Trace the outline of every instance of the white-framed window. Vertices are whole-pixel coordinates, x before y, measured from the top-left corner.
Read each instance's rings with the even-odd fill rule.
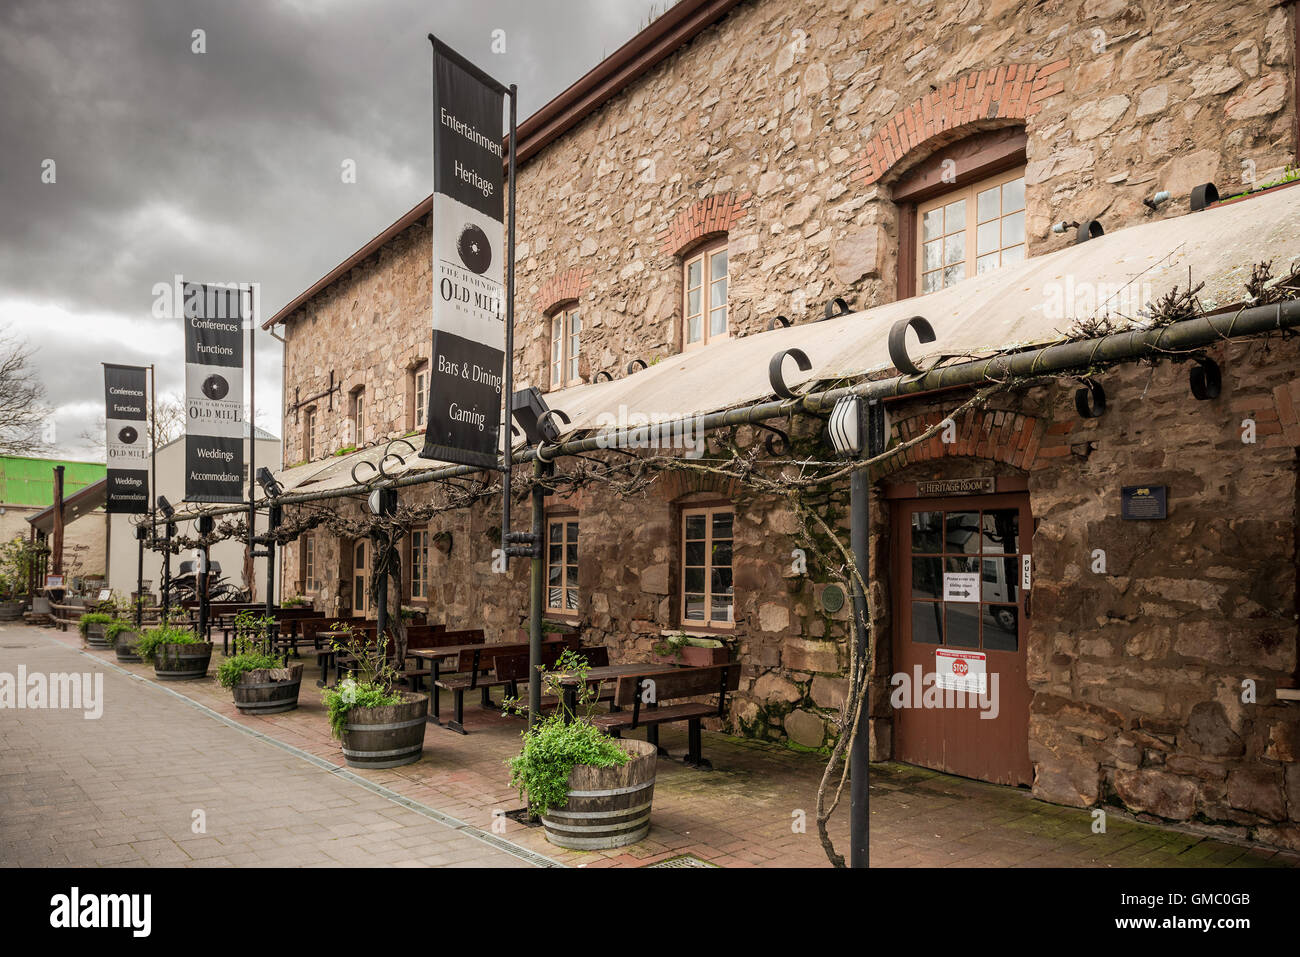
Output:
[[[301,540],[302,587],[304,591],[314,591],[318,587],[315,575],[315,552],[313,536],[309,534],[303,536]]]
[[[429,366],[427,362],[416,367],[412,373],[412,385],[413,405],[412,428],[418,430],[424,429],[426,425],[427,408],[428,404]]]
[[[427,529],[414,529],[410,534],[410,593],[412,599],[427,599],[429,591],[429,533]]]
[[[725,241],[703,247],[686,258],[683,263],[683,325],[682,336],[683,348],[687,349],[704,345],[716,340],[727,338],[729,334],[728,301],[729,280],[727,247]]]
[[[352,426],[353,443],[357,448],[364,444],[366,416],[366,399],[364,389],[357,389],[352,394],[351,422]]]
[[[551,357],[550,362],[551,378],[551,388],[558,389],[579,382],[579,364],[582,322],[579,307],[574,303],[557,310],[551,317]]]
[[[308,462],[316,460],[317,451],[316,418],[316,410],[314,407],[305,411],[303,429],[305,458]]]
[[[548,520],[547,563],[547,610],[552,613],[576,615],[578,611],[578,545],[579,523],[577,516],[557,516]]]
[[[932,198],[917,207],[917,259],[918,293],[924,294],[954,285],[962,280],[1025,259],[1025,167],[1019,167],[988,179]]]
[[[734,511],[730,506],[684,509],[682,513],[681,624],[685,627],[730,628],[734,625],[733,542]]]

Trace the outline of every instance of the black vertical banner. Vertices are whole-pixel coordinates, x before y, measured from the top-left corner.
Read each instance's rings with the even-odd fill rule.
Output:
[[[432,344],[426,438],[421,457],[475,466],[497,465],[504,365],[504,279],[503,102],[506,89],[433,37],[434,192],[432,202]]]
[[[244,502],[244,421],[243,384],[244,341],[243,328],[247,288],[185,283],[183,317],[185,332],[186,390],[185,501],[236,504]]]
[[[107,472],[107,488],[106,511],[110,513],[138,514],[148,512],[150,499],[149,478],[147,368],[104,363]]]

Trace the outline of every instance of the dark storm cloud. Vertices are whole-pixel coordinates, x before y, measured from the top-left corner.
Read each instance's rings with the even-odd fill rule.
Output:
[[[72,403],[92,404],[100,393],[99,360],[159,363],[159,394],[181,383],[181,329],[150,317],[154,286],[178,273],[195,280],[260,282],[264,314],[276,310],[429,193],[431,186],[430,30],[502,80],[519,84],[522,120],[636,32],[664,4],[638,0],[296,0],[55,0],[6,0],[0,10],[0,318],[38,347],[37,362],[53,405],[62,406],[58,445],[67,452],[84,423]],[[279,344],[259,335],[258,394],[279,400]],[[42,162],[56,162],[57,183],[41,183]],[[192,31],[205,30],[206,53],[192,53]],[[343,161],[356,163],[356,184],[342,183]],[[505,54],[491,52],[496,30],[504,30]],[[278,414],[262,420],[278,433]]]

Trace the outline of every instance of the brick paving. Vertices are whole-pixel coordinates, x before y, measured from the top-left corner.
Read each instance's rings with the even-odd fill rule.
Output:
[[[343,765],[314,682],[319,675],[309,659],[298,709],[278,716],[243,717],[214,678],[149,687],[116,669],[154,682],[149,665],[118,665],[111,652],[80,652],[78,635],[20,626],[0,627],[0,669],[103,670],[109,705],[99,722],[59,712],[0,712],[0,863],[381,864],[527,865],[519,853],[580,867],[639,867],[688,853],[722,867],[828,866],[814,826],[815,797],[824,757],[706,731],[703,748],[716,770],[700,771],[681,765],[686,733],[665,727],[660,740],[673,756],[658,765],[651,833],[636,845],[604,852],[569,851],[549,844],[540,828],[493,816],[524,805],[509,785],[505,759],[517,752],[522,721],[466,703],[466,736],[430,724],[421,761],[403,768],[329,773]],[[1090,812],[1044,804],[1022,792],[891,763],[872,766],[872,866],[957,866],[962,867],[1297,866],[1296,855],[1229,843],[1108,813],[1106,834],[1093,834]],[[829,828],[838,850],[847,849],[847,792]],[[189,835],[190,807],[208,807],[208,835]],[[364,782],[429,809],[435,820],[366,789]],[[494,831],[518,850],[515,856],[468,835]],[[301,752],[297,755],[238,731],[225,722],[258,732]],[[225,721],[185,704],[175,693],[213,711]],[[808,827],[793,826],[802,811]]]

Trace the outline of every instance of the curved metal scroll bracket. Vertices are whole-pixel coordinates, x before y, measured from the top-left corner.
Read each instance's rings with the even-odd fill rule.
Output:
[[[354,484],[365,484],[371,480],[373,476],[379,474],[379,469],[369,460],[363,459],[354,464],[350,472]],[[357,470],[364,465],[371,469],[372,475],[364,479],[357,476]]]
[[[413,445],[408,441],[399,437],[389,442],[385,449],[385,453],[381,458],[378,465],[378,471],[386,478],[394,477],[385,469],[386,462],[391,458],[396,459],[399,465],[406,465],[406,458],[391,450],[394,445],[399,443],[406,446],[412,454],[417,451]]]
[[[630,375],[639,369],[644,369],[648,368],[648,364],[643,359],[637,358],[628,363],[625,374]]]
[[[1215,399],[1221,394],[1221,373],[1220,368],[1214,360],[1207,357],[1194,356],[1193,360],[1197,364],[1189,370],[1190,387],[1195,399],[1204,401]]]
[[[1100,383],[1090,379],[1085,379],[1081,388],[1075,392],[1075,402],[1076,410],[1082,418],[1100,418],[1106,410],[1106,394]]]
[[[757,427],[773,433],[765,437],[765,447],[769,455],[776,457],[784,456],[791,448],[791,441],[787,432],[762,422],[753,423]]]
[[[788,356],[794,358],[799,369],[804,372],[811,370],[812,364],[806,354],[800,348],[789,348],[780,351],[773,355],[769,363],[769,379],[773,392],[781,398],[792,399],[797,397],[783,379],[783,361]]]
[[[765,331],[770,331],[779,327],[785,328],[791,326],[791,320],[787,317],[783,315],[777,315],[768,321],[765,327]]]
[[[550,421],[551,417],[554,417],[567,426],[571,424],[571,419],[561,409],[549,409],[538,418],[538,432],[545,432],[546,426]],[[563,431],[556,427],[557,433]]]
[[[594,375],[593,382],[612,381],[614,376],[606,370],[601,370]]]
[[[825,305],[823,319],[830,319],[838,316],[850,314],[851,310],[846,300],[842,297],[834,297]]]
[[[907,350],[907,329],[914,329],[921,344],[936,341],[935,331],[923,316],[914,316],[906,319],[896,321],[888,334],[888,350],[892,364],[901,373],[911,375],[920,375],[924,372],[911,360]]]

